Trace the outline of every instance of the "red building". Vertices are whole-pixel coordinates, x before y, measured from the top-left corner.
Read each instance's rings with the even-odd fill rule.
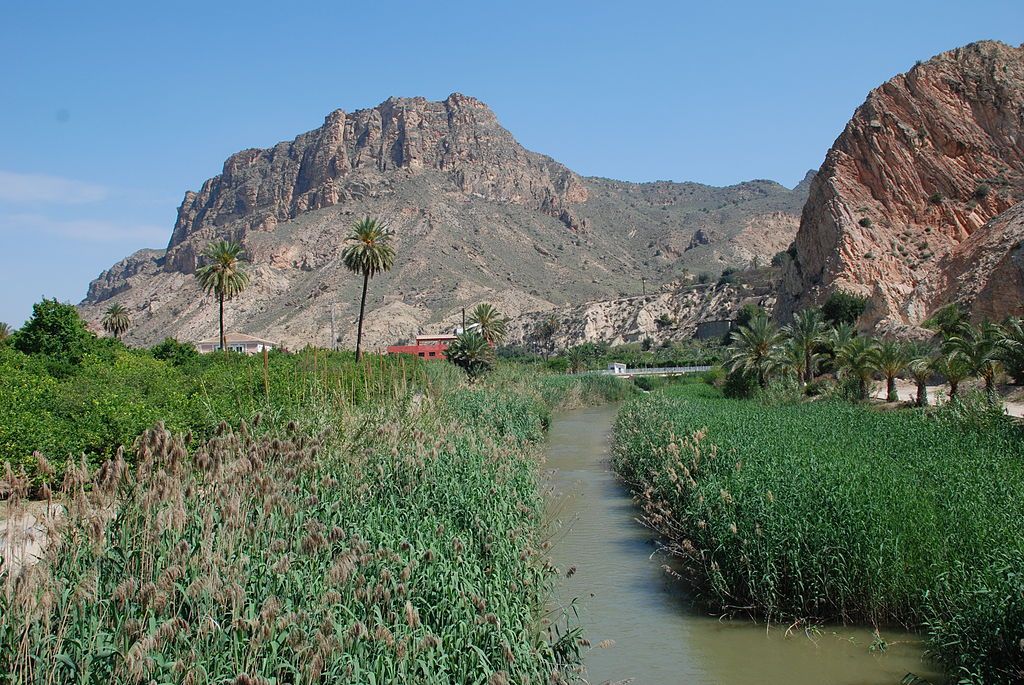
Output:
[[[427,359],[444,359],[446,350],[451,342],[458,337],[452,334],[441,334],[439,335],[420,335],[416,337],[415,344],[407,345],[394,345],[387,348],[387,354],[408,354]]]

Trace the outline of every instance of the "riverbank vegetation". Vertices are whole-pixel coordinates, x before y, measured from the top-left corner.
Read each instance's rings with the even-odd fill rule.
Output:
[[[81,345],[74,362],[28,345],[20,330],[0,351],[7,519],[23,516],[22,498],[31,494],[53,500],[41,523],[50,542],[38,564],[0,570],[0,682],[447,683],[561,682],[578,658],[578,630],[562,616],[546,616],[545,600],[555,576],[544,548],[538,480],[539,444],[553,408],[621,398],[632,386],[609,377],[562,378],[500,365],[472,386],[454,365],[405,359],[312,350],[247,357],[229,352],[198,356],[191,347],[170,341],[149,350],[129,350],[114,341],[92,338],[61,304],[48,303],[44,317],[63,324],[22,328],[52,346]]]
[[[860,405],[831,401],[775,404],[727,399],[710,386],[685,383],[628,403],[620,414],[615,431],[615,467],[634,488],[647,521],[681,560],[700,600],[717,611],[789,622],[803,618],[902,625],[927,631],[931,654],[964,682],[1013,682],[1024,670],[1020,641],[1024,636],[1024,580],[1019,571],[1024,548],[1024,433],[1006,418],[993,420],[980,429],[958,419],[953,407],[930,411],[879,412]]]

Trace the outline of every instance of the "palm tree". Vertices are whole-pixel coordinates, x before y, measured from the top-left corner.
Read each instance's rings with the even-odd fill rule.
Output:
[[[966,322],[966,317],[959,305],[954,303],[943,306],[936,311],[922,323],[923,326],[933,331],[944,339],[956,334],[957,330]]]
[[[825,330],[820,311],[816,309],[807,309],[795,314],[793,322],[782,329],[790,338],[794,346],[803,356],[803,368],[796,374],[802,385],[813,380],[818,355],[817,348],[822,342],[822,338]]]
[[[0,322],[0,342],[7,340],[12,334],[12,329],[10,325],[4,322]]]
[[[127,309],[119,303],[115,303],[108,308],[105,312],[102,322],[103,329],[117,339],[130,328],[131,321],[130,316]]]
[[[197,269],[195,273],[200,285],[206,293],[217,296],[219,307],[219,332],[221,350],[227,353],[227,347],[224,323],[224,302],[231,299],[243,291],[248,284],[249,277],[245,269],[247,263],[242,257],[242,246],[238,243],[222,240],[209,243],[203,253],[207,263]]]
[[[727,366],[732,371],[739,371],[745,373],[754,373],[760,386],[764,386],[769,375],[786,364],[782,345],[785,340],[784,334],[766,317],[756,316],[745,326],[740,327],[732,333],[732,344],[727,348],[728,356]]]
[[[456,338],[449,346],[446,351],[446,355],[449,361],[464,369],[472,382],[491,367],[493,359],[493,351],[491,346],[481,334],[475,331],[465,331]]]
[[[342,261],[351,272],[363,275],[363,281],[357,332],[356,360],[361,359],[361,345],[368,280],[376,274],[388,271],[393,267],[395,252],[391,244],[392,234],[389,228],[382,222],[367,216],[355,223],[346,239],[347,244],[342,253]]]
[[[570,373],[578,373],[584,370],[587,359],[583,348],[579,346],[575,346],[567,349],[565,355]]]
[[[876,354],[877,369],[885,376],[887,387],[886,402],[895,402],[899,400],[896,385],[896,379],[906,368],[911,359],[911,355],[907,346],[898,341],[889,339],[884,341],[878,346]]]
[[[878,350],[876,341],[870,338],[857,336],[853,338],[840,347],[836,356],[836,364],[841,374],[856,378],[858,382],[858,398],[862,401],[868,400],[868,389],[870,381],[878,365]]]
[[[1024,384],[1024,319],[1012,317],[1004,321],[1003,328],[1004,335],[1001,344],[1001,353],[1000,357],[1004,368],[1016,384]]]
[[[968,323],[961,324],[945,341],[944,348],[947,353],[958,355],[966,365],[970,375],[977,376],[984,380],[986,393],[992,398],[995,391],[995,378],[998,371],[1002,355],[1005,336],[1002,330],[998,325],[988,322],[984,322],[977,327],[972,326]]]
[[[971,376],[971,370],[969,365],[962,355],[956,352],[942,352],[934,359],[934,369],[945,378],[949,385],[949,399],[953,401],[957,396],[960,383]]]
[[[469,319],[469,329],[478,331],[491,346],[499,344],[505,339],[508,319],[501,315],[495,307],[485,302],[477,305],[471,313]]]
[[[933,348],[927,345],[919,344],[907,348],[909,360],[906,366],[907,372],[916,384],[916,397],[915,404],[919,407],[928,406],[927,383],[934,373],[938,359]]]

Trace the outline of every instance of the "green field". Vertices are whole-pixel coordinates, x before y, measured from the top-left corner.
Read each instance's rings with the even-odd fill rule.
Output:
[[[913,411],[882,413],[857,405],[821,402],[775,406],[723,398],[711,387],[687,384],[632,401],[621,411],[616,428],[616,468],[635,488],[646,515],[684,561],[699,599],[713,610],[786,621],[801,618],[903,625],[928,631],[931,651],[953,674],[973,682],[1011,682],[1024,669],[1024,578],[1021,574],[1024,537],[1024,444],[1020,430],[1009,426],[980,431]]]

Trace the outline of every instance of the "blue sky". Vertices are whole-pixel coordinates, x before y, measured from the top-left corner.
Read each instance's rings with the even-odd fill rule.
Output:
[[[583,174],[634,180],[691,180],[720,185],[767,177],[791,186],[819,163],[851,114],[873,86],[943,50],[988,37],[1016,45],[1024,41],[1024,2],[993,0],[982,3],[861,0],[855,3],[801,2],[410,2],[82,3],[8,0],[0,8],[0,319],[19,326],[42,295],[78,302],[97,273],[138,248],[165,246],[183,193],[219,172],[224,158],[242,148],[268,146],[320,125],[329,110],[370,107],[392,95],[443,98],[455,90],[484,100],[524,146],[551,156]]]

